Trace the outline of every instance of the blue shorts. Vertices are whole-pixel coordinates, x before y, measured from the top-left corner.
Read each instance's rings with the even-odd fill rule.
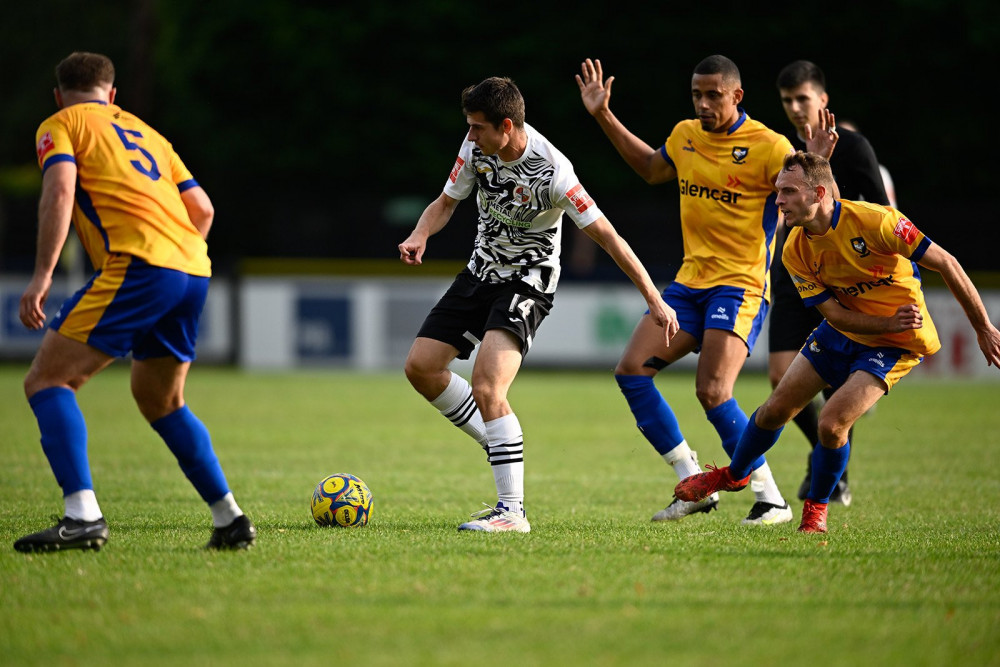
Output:
[[[733,332],[746,343],[749,356],[759,335],[768,311],[768,303],[760,296],[748,295],[744,288],[723,286],[701,289],[692,289],[674,281],[663,291],[662,297],[677,313],[680,329],[690,334],[699,342],[698,352],[706,329],[719,329]]]
[[[112,356],[123,357],[131,352],[134,359],[173,356],[183,362],[194,361],[199,319],[207,296],[209,278],[190,275],[176,270],[153,266],[131,255],[115,254],[110,257],[85,286],[63,303],[50,326],[64,336],[84,343]]]
[[[800,352],[810,362],[821,378],[834,389],[840,388],[854,371],[864,371],[884,381],[887,393],[895,383],[921,362],[923,357],[900,348],[890,347],[872,347],[852,341],[824,320],[809,336]]]

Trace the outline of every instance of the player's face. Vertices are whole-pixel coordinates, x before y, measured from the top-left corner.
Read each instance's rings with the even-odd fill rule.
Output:
[[[799,133],[805,136],[805,127],[808,123],[815,130],[819,125],[819,115],[821,110],[827,108],[828,98],[826,93],[818,90],[812,82],[807,82],[793,88],[783,88],[779,89],[780,96],[784,110],[789,120],[796,128]]]
[[[692,99],[696,116],[701,123],[702,129],[709,132],[721,132],[726,130],[739,119],[738,105],[743,98],[743,90],[737,86],[724,83],[722,74],[703,75],[694,73],[692,80]]]
[[[820,201],[816,189],[809,187],[803,179],[801,169],[794,168],[790,170],[782,169],[777,178],[775,186],[777,191],[776,205],[782,213],[786,224],[790,226],[801,226],[813,220],[819,207]]]
[[[467,121],[469,128],[467,139],[472,142],[486,155],[492,155],[496,154],[505,147],[509,139],[509,135],[505,132],[503,125],[496,127],[486,119],[483,112],[474,112],[467,115]]]

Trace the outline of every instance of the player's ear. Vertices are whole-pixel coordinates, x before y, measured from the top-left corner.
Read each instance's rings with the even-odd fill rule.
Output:
[[[734,100],[735,104],[739,105],[743,99],[744,93],[743,89],[738,87],[733,92]]]
[[[514,128],[512,120],[508,118],[504,118],[501,124],[502,131],[506,134],[510,134]]]
[[[62,97],[60,92],[58,88],[53,88],[53,93],[57,108],[61,109],[63,108]]]
[[[114,102],[117,90],[116,87],[112,87],[109,92],[109,104],[113,104]]]

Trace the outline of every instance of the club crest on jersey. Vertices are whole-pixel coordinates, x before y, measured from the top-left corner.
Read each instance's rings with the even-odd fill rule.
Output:
[[[465,162],[461,157],[457,157],[455,164],[452,169],[449,176],[449,180],[454,184],[457,180],[458,175],[465,163]]]
[[[870,253],[863,238],[861,237],[855,237],[850,240],[853,250],[858,253],[859,257],[867,257]]]
[[[749,151],[749,147],[736,146],[732,150],[731,154],[733,159],[733,164],[743,164],[747,156]]]
[[[531,191],[523,186],[517,186],[514,190],[514,201],[521,205],[528,204],[531,200]]]

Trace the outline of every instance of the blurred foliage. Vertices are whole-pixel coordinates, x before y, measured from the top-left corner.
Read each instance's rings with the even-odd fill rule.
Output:
[[[398,220],[399,202],[430,201],[439,193],[466,131],[458,100],[461,89],[491,75],[512,76],[525,94],[528,120],[571,158],[584,185],[649,264],[668,266],[680,259],[676,186],[649,187],[630,171],[581,106],[574,76],[583,57],[601,58],[607,75],[615,75],[612,109],[635,134],[654,146],[664,140],[675,122],[692,115],[687,89],[692,67],[705,55],[724,52],[742,68],[747,112],[776,129],[787,129],[773,81],[779,68],[795,58],[813,59],[826,70],[833,111],[858,123],[895,179],[901,207],[932,237],[972,264],[989,262],[982,247],[953,229],[956,215],[985,230],[998,215],[985,201],[996,172],[989,150],[969,150],[968,135],[974,124],[988,124],[985,68],[999,61],[1000,9],[987,0],[898,0],[813,10],[806,7],[720,5],[710,18],[702,6],[671,3],[542,3],[475,6],[455,0],[361,3],[308,0],[215,1],[175,0],[44,0],[0,5],[0,59],[9,77],[0,111],[0,174],[17,172],[34,162],[33,136],[39,122],[52,111],[53,66],[72,49],[109,54],[118,66],[118,103],[144,118],[170,139],[217,205],[211,248],[217,261],[246,256],[393,257],[407,227]],[[35,193],[0,177],[0,269],[33,252]],[[465,257],[472,237],[473,205],[466,203],[431,246],[436,258]]]

